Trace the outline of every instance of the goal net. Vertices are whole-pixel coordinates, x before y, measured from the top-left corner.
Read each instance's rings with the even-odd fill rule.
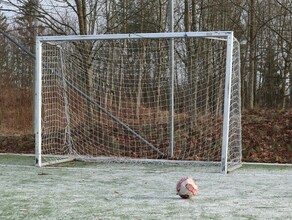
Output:
[[[41,166],[73,159],[128,162],[155,162],[186,163],[215,166],[219,171],[226,172],[241,164],[241,130],[240,63],[239,45],[232,32],[181,32],[175,33],[122,34],[84,36],[65,36],[37,37],[36,49],[35,124],[36,148],[36,165]]]

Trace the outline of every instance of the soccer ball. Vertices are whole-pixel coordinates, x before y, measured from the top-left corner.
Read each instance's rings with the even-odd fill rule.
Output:
[[[177,184],[176,188],[177,192],[177,193],[180,197],[184,199],[188,199],[196,195],[197,193],[198,187],[195,181],[195,180],[190,177],[183,177],[185,178],[181,178]]]

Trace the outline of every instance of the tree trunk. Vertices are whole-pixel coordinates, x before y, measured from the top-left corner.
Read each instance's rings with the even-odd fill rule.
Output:
[[[138,54],[139,61],[138,72],[138,80],[137,89],[136,102],[136,106],[135,117],[138,118],[139,118],[139,110],[141,106],[142,90],[142,78],[143,74],[144,56],[144,46],[142,41],[140,45],[139,43]]]
[[[250,64],[249,68],[248,85],[248,106],[249,110],[254,108],[255,96],[255,83],[256,75],[255,77],[256,57],[256,23],[255,16],[256,8],[255,10],[256,5],[256,1],[254,0],[250,0],[249,20],[249,31],[250,51]]]

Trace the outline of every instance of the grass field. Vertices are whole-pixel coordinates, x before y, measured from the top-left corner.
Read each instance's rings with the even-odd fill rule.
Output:
[[[0,219],[87,219],[177,219],[288,219],[292,219],[292,166],[267,166],[245,165],[240,169],[227,175],[217,173],[203,172],[198,168],[174,166],[119,164],[104,164],[75,162],[56,167],[37,168],[33,166],[34,158],[30,156],[0,155]],[[176,195],[175,188],[177,181],[183,176],[192,176],[197,182],[199,186],[199,194],[191,200],[183,200]]]

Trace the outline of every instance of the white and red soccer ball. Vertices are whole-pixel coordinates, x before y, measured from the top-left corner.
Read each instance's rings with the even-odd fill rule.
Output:
[[[177,193],[181,198],[186,199],[192,198],[192,197],[196,195],[198,190],[198,186],[194,179],[190,177],[183,177],[185,178],[181,178],[177,184],[176,188],[177,192]]]

